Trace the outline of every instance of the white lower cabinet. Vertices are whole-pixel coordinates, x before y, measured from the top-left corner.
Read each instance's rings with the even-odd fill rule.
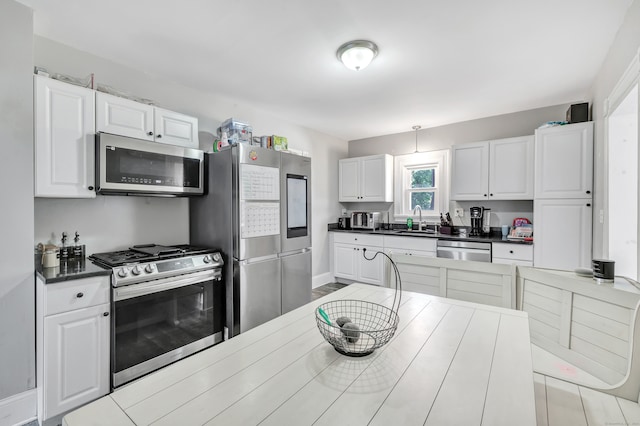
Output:
[[[336,278],[377,285],[383,285],[384,281],[384,275],[385,258],[379,255],[372,260],[367,260],[364,255],[366,252],[366,257],[371,259],[377,251],[383,251],[383,241],[382,236],[377,236],[364,234],[340,233],[333,233],[333,271]]]
[[[47,284],[38,278],[37,285],[37,308],[36,335],[38,406],[38,419],[42,425],[57,424],[65,413],[109,393],[110,327],[109,277],[93,277],[84,279]]]
[[[525,245],[510,243],[492,243],[492,263],[507,264],[514,264],[524,266],[533,266],[533,245]]]
[[[577,268],[591,268],[592,230],[592,199],[542,199],[534,201],[534,221],[535,226],[534,263],[535,267],[564,270],[573,270]]]

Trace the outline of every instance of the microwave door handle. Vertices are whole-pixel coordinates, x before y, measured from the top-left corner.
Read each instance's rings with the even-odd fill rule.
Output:
[[[184,278],[177,279],[173,277],[155,280],[147,283],[142,283],[115,288],[114,295],[114,301],[120,301],[132,298],[191,285],[201,282],[213,280],[220,277],[222,273],[218,270],[209,270],[190,274]]]

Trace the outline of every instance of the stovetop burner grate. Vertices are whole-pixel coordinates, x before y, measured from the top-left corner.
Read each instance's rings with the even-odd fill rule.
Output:
[[[195,255],[203,253],[210,253],[213,251],[207,248],[192,246],[186,244],[167,246],[152,244],[136,245],[127,250],[92,254],[88,258],[104,266],[113,268],[124,265],[153,261],[160,259],[165,259]]]

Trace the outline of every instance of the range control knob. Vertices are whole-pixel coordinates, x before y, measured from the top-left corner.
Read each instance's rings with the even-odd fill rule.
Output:
[[[128,276],[128,270],[126,268],[122,268],[118,271],[117,275],[122,278],[124,278]]]
[[[207,264],[211,262],[211,257],[209,255],[205,255],[203,259],[204,263],[208,263]]]
[[[142,270],[139,265],[135,265],[132,270],[133,275],[141,275],[139,274],[143,271]]]
[[[214,253],[212,256],[214,261],[219,262],[221,259],[221,257],[219,253]]]
[[[148,273],[152,273],[153,272],[155,268],[155,264],[151,263],[145,267],[145,271]]]

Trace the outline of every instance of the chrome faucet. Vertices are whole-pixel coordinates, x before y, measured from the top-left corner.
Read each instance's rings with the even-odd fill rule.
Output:
[[[415,215],[417,209],[419,211],[419,215],[418,230],[420,231],[424,230],[422,228],[424,223],[425,228],[426,230],[426,221],[423,223],[422,216],[422,210],[420,205],[418,204],[414,207],[413,211],[413,215]]]

